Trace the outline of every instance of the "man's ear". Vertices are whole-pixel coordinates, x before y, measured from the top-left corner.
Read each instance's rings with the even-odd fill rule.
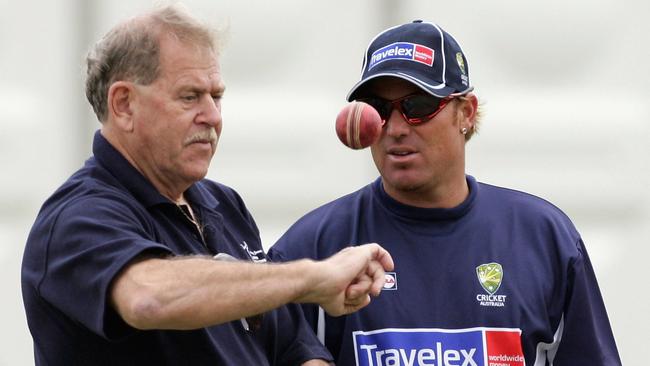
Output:
[[[110,86],[108,92],[108,113],[110,117],[115,123],[115,127],[123,131],[128,132],[132,132],[134,127],[133,118],[133,105],[136,90],[132,83],[125,81],[117,81]]]
[[[465,127],[469,130],[471,130],[476,122],[476,114],[478,110],[478,99],[475,94],[470,93],[465,96],[466,102],[462,103],[461,108],[464,116],[461,127]]]

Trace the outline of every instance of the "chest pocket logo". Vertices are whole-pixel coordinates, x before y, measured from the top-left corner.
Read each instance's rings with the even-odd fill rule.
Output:
[[[385,282],[383,286],[383,290],[397,290],[397,274],[394,272],[386,272],[385,275]]]
[[[258,263],[264,263],[267,261],[264,254],[263,250],[253,250],[249,249],[248,245],[244,240],[240,245],[245,251],[249,256],[253,262]]]

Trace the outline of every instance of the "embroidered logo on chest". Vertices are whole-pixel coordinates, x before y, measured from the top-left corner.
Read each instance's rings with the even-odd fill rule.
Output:
[[[476,272],[479,283],[483,289],[488,293],[486,294],[477,294],[476,297],[477,302],[482,306],[493,307],[501,307],[505,306],[507,295],[500,295],[496,294],[502,283],[504,276],[502,265],[493,261],[492,263],[482,264],[476,267]]]
[[[244,240],[240,245],[249,256],[253,262],[259,263],[263,263],[267,261],[266,260],[263,250],[253,250],[249,249],[248,245]]]

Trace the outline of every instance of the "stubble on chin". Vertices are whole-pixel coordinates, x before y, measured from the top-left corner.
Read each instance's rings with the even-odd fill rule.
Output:
[[[419,191],[422,187],[422,185],[413,183],[411,182],[406,182],[398,181],[393,184],[392,183],[393,188],[397,191],[405,193],[413,193]]]

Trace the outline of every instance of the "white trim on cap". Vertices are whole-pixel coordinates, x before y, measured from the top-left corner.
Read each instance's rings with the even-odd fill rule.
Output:
[[[410,75],[406,74],[399,73],[399,75],[391,75],[396,77],[403,78],[400,76],[404,76],[403,79],[407,79],[417,85],[421,86],[421,88],[426,90],[426,88],[435,89],[441,89],[447,87],[445,83],[437,86],[433,86],[429,84],[425,83],[418,79]],[[475,88],[472,86],[468,86],[465,90],[458,92],[449,94],[449,96],[457,96],[464,95],[472,91]],[[430,93],[436,96],[442,97],[434,93]]]
[[[442,61],[442,79],[443,83],[440,85],[444,85],[442,86],[443,88],[446,84],[446,61],[445,42],[445,38],[444,33],[440,27],[437,24],[429,22],[423,22],[423,24],[428,24],[434,27],[438,32],[440,36],[441,41]]]
[[[393,77],[401,79],[412,83],[416,85],[425,91],[432,95],[437,97],[442,98],[449,96],[458,96],[465,95],[473,90],[475,88],[473,86],[469,86],[464,90],[459,92],[451,93],[447,95],[440,95],[435,93],[435,90],[439,90],[448,86],[442,84],[437,86],[433,86],[429,84],[423,82],[419,79],[407,74],[401,73],[395,73],[391,72],[389,73],[384,73],[376,74],[360,81],[355,84],[350,91],[346,96],[346,100],[349,100],[352,94],[353,94],[358,90],[361,85],[366,83],[371,80],[380,77]]]
[[[422,85],[428,88],[437,90],[440,89],[447,87],[448,86],[444,83],[437,85],[432,85],[424,82],[419,79],[412,76],[412,75],[400,72],[392,74],[398,76],[403,76],[403,78],[410,79],[408,80],[421,85]]]
[[[401,73],[388,72],[386,73],[382,73],[376,74],[361,80],[357,82],[346,96],[346,100],[349,100],[350,96],[359,89],[361,85],[366,83],[369,81],[379,77],[393,77],[405,80],[412,83],[416,85],[422,89],[435,96],[442,98],[448,95],[439,95],[434,92],[434,90],[438,90],[447,86],[445,85],[434,86],[425,83],[414,77],[407,74]]]

